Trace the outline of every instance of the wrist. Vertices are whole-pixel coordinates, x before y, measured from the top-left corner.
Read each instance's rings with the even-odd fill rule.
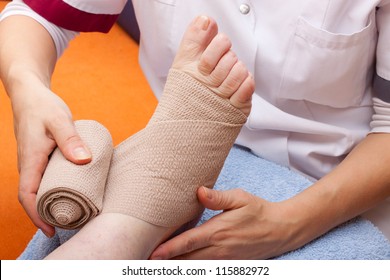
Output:
[[[334,205],[334,190],[330,188],[327,188],[317,182],[315,184],[304,191],[289,199],[281,202],[284,206],[285,218],[289,220],[289,242],[293,250],[304,245],[325,233],[338,224],[336,217],[336,213],[328,206]]]
[[[293,250],[297,249],[310,241],[306,234],[307,234],[306,230],[308,219],[306,214],[301,212],[302,208],[297,204],[294,198],[293,198],[279,202],[274,202],[262,203],[263,206],[260,224],[263,224],[262,228],[269,228],[273,231],[267,233],[275,240],[273,246],[268,253],[272,256],[277,256]]]
[[[43,90],[48,90],[50,87],[50,77],[44,75],[40,75],[34,71],[21,66],[14,66],[8,70],[6,75],[5,73],[2,78],[6,90],[8,95],[12,102],[13,100],[25,95],[29,95],[33,92],[39,92]]]
[[[280,246],[279,251],[283,253],[296,249],[300,247],[305,244],[302,234],[305,234],[305,230],[304,232],[306,218],[299,214],[297,210],[299,206],[295,204],[292,199],[287,200],[275,203],[277,211],[273,213],[277,215],[276,220],[280,221],[278,232],[283,235],[280,238]]]
[[[9,95],[13,112],[15,124],[20,124],[20,122],[31,122],[34,120],[42,121],[51,119],[55,116],[66,114],[67,115],[72,115],[64,102],[49,89],[40,83],[35,81],[20,84],[14,87],[13,91]]]

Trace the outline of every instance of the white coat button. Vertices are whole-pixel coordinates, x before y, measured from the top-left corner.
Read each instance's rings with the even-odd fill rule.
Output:
[[[239,8],[241,13],[245,15],[249,13],[250,11],[250,6],[246,4],[241,4]]]

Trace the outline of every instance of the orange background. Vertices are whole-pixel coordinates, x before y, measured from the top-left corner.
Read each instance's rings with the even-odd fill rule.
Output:
[[[94,119],[106,126],[110,131],[114,140],[114,144],[117,144],[144,127],[153,112],[157,102],[148,85],[138,64],[138,46],[117,24],[108,34],[90,33],[84,33],[71,42],[70,46],[58,62],[53,78],[52,88],[68,105],[72,111],[74,119]],[[18,257],[32,237],[36,230],[35,226],[31,223],[17,199],[18,178],[16,152],[16,143],[13,131],[13,118],[9,100],[0,82],[0,209],[0,259],[14,259]],[[7,1],[0,1],[0,11],[4,7]]]

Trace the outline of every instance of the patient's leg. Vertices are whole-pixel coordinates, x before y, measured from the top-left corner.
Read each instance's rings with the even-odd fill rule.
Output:
[[[213,187],[225,159],[241,127],[245,122],[250,110],[254,83],[247,70],[230,49],[231,45],[229,40],[218,32],[216,23],[206,17],[198,17],[187,29],[169,75],[164,93],[156,111],[146,128],[121,144],[115,149],[106,188],[103,213],[82,228],[79,233],[51,254],[49,258],[132,259],[146,259],[155,247],[182,225],[197,217],[203,211],[196,198],[196,189],[201,186]]]

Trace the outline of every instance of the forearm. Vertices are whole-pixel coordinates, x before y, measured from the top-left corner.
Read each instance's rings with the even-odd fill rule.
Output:
[[[53,72],[57,58],[55,46],[53,41],[50,35],[44,27],[33,19],[25,16],[11,16],[0,21],[0,76],[3,82],[7,92],[12,100],[15,94],[21,94],[19,89],[32,86],[43,86],[49,88],[51,76]]]
[[[390,142],[390,134],[382,134],[371,134],[364,139],[346,158],[337,168],[314,184],[309,188],[289,201],[288,205],[298,226],[299,230],[293,233],[298,247],[321,235],[337,225],[363,213],[390,195],[390,156],[390,152],[387,148]]]

